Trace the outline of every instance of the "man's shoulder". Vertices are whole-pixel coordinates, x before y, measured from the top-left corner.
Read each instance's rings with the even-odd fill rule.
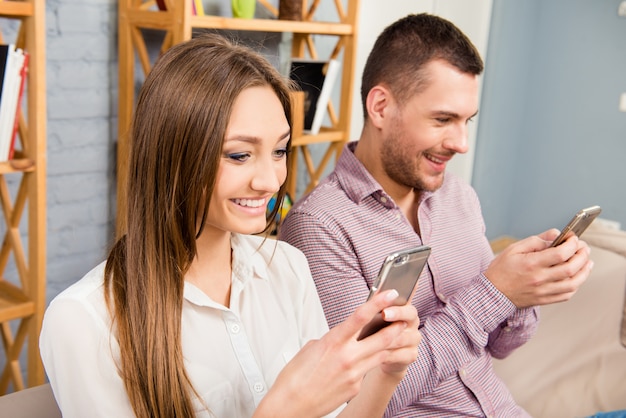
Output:
[[[359,217],[355,207],[355,203],[342,188],[338,180],[330,176],[325,179],[308,194],[300,198],[289,211],[279,227],[279,239],[286,241],[299,248],[314,239],[318,244],[323,240],[330,237],[337,238],[344,229],[344,224],[348,221],[350,216]]]
[[[346,192],[335,177],[331,175],[318,184],[311,192],[297,200],[293,207],[290,210],[288,215],[294,213],[313,215],[327,213],[331,213],[341,206],[349,205],[351,201]]]

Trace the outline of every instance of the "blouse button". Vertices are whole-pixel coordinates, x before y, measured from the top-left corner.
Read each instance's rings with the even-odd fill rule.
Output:
[[[240,329],[240,326],[237,324],[233,324],[231,327],[231,331],[234,335],[235,334],[239,333]]]
[[[261,383],[255,383],[253,387],[255,392],[259,393],[263,391],[264,389],[264,385]]]

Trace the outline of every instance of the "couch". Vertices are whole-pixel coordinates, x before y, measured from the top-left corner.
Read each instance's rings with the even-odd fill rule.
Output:
[[[54,398],[53,393],[49,384],[44,384],[5,395],[0,397],[0,416],[8,418],[62,418],[61,413]]]
[[[588,279],[568,302],[541,307],[539,328],[536,334],[530,341],[504,360],[494,360],[494,369],[510,389],[517,402],[536,418],[554,418],[585,417],[604,411],[626,410],[626,232],[615,228],[612,224],[597,219],[581,237],[592,247],[590,257],[594,262],[594,267]]]

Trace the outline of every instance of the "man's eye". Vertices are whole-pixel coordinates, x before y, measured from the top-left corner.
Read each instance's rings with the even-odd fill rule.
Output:
[[[449,122],[450,120],[450,118],[436,118],[437,122],[444,124]]]
[[[246,153],[234,153],[230,154],[227,154],[227,158],[228,158],[235,161],[241,162],[245,162],[250,156],[250,154]]]

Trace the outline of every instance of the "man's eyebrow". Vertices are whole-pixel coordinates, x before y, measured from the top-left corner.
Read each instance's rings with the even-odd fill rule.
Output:
[[[460,118],[460,116],[458,113],[449,111],[441,110],[436,110],[438,111],[433,111],[432,114],[438,116],[446,116],[450,118]],[[478,113],[478,111],[471,115],[468,119],[471,119],[475,117]]]

